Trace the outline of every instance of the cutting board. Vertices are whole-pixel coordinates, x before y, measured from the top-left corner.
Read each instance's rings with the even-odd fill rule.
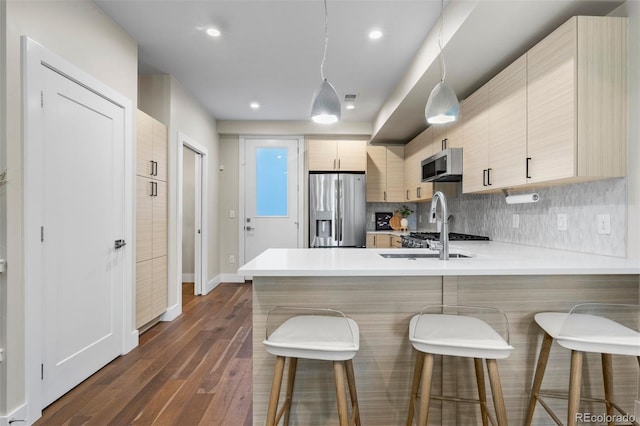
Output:
[[[399,215],[395,214],[390,220],[389,223],[390,227],[394,230],[401,230],[401,220],[403,218]]]

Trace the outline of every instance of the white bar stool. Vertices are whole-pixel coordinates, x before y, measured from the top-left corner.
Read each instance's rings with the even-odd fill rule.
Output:
[[[568,399],[567,426],[574,426],[578,420],[578,407],[581,399],[580,394],[583,352],[601,353],[604,389],[604,399],[590,398],[582,398],[582,400],[606,404],[607,417],[613,418],[615,407],[623,416],[630,417],[613,401],[612,354],[636,356],[640,365],[640,334],[637,330],[640,319],[640,305],[585,303],[574,306],[569,313],[543,312],[535,315],[535,322],[544,330],[544,337],[539,355],[531,393],[525,425],[531,425],[537,402],[545,409],[557,425],[564,425],[560,419],[544,401],[542,397]],[[541,390],[542,382],[552,344],[554,339],[563,347],[571,350],[571,364],[569,390],[567,394],[554,393]],[[611,420],[608,425],[614,425]]]
[[[352,359],[359,349],[359,329],[357,323],[339,311],[331,309],[288,307],[276,307],[271,310],[267,319],[267,337],[263,342],[268,352],[276,356],[276,360],[267,413],[267,426],[275,426],[284,415],[284,426],[288,425],[292,402],[292,398],[298,358],[332,361],[333,363],[339,421],[341,426],[360,425],[360,418]],[[269,318],[275,310],[292,310],[306,312],[301,315],[295,315],[285,321],[269,335]],[[278,405],[285,362],[289,358],[288,380],[285,401],[278,412]],[[352,407],[352,414],[349,418],[345,390],[345,369]]]
[[[406,426],[412,426],[414,414],[414,406],[420,387],[420,407],[418,421],[419,426],[427,426],[430,399],[480,403],[483,425],[487,425],[488,421],[495,424],[488,412],[486,402],[486,394],[482,359],[486,360],[498,426],[507,425],[507,418],[496,359],[506,359],[514,348],[508,343],[508,322],[505,314],[495,308],[439,305],[426,307],[422,312],[410,319],[409,338],[414,348],[418,351],[416,361]],[[479,396],[479,400],[437,395],[431,395],[431,385],[434,355],[454,356],[474,359],[474,363]],[[467,309],[478,312],[492,312],[499,315],[506,326],[507,341],[486,322],[478,318],[460,314]],[[443,312],[454,308],[459,314],[427,313],[435,308]]]

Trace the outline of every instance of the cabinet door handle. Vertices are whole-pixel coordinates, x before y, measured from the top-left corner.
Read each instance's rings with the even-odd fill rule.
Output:
[[[387,199],[387,194],[385,190],[383,193],[383,200],[386,201]]]
[[[444,149],[447,149],[448,142],[448,138],[445,138],[443,142],[444,142]]]
[[[341,168],[341,159],[338,159],[338,170],[342,169]]]
[[[407,190],[406,191],[406,199],[407,201],[410,199],[409,192],[411,191]]]
[[[333,162],[333,170],[336,170],[336,159],[334,159]]]
[[[416,190],[417,198],[421,198],[421,187],[417,187],[417,192]]]
[[[153,182],[153,196],[156,196],[157,198],[158,193],[158,189],[157,191],[158,186],[157,182]]]
[[[483,169],[483,186],[487,186],[487,170],[489,169]]]
[[[488,186],[492,186],[491,179],[491,171],[492,169],[490,168],[488,169],[487,170],[487,180]]]
[[[150,192],[149,196],[154,196],[154,182],[149,182],[150,184]]]
[[[530,173],[530,168],[529,170],[530,165],[531,157],[527,157],[526,160],[526,178],[529,179],[531,178]]]

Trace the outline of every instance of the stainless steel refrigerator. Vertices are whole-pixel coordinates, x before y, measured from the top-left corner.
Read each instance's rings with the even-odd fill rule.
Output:
[[[320,247],[365,247],[366,243],[366,178],[364,173],[317,173],[311,172],[309,176],[309,246],[313,248]]]

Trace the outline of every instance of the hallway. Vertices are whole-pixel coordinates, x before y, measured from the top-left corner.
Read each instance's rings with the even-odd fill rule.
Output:
[[[128,354],[116,359],[44,410],[43,416],[35,425],[130,425],[252,425],[252,361],[251,356],[252,322],[251,309],[252,289],[250,284],[221,284],[206,296],[198,297],[184,295],[183,314],[172,322],[161,322],[140,336],[140,345]]]

